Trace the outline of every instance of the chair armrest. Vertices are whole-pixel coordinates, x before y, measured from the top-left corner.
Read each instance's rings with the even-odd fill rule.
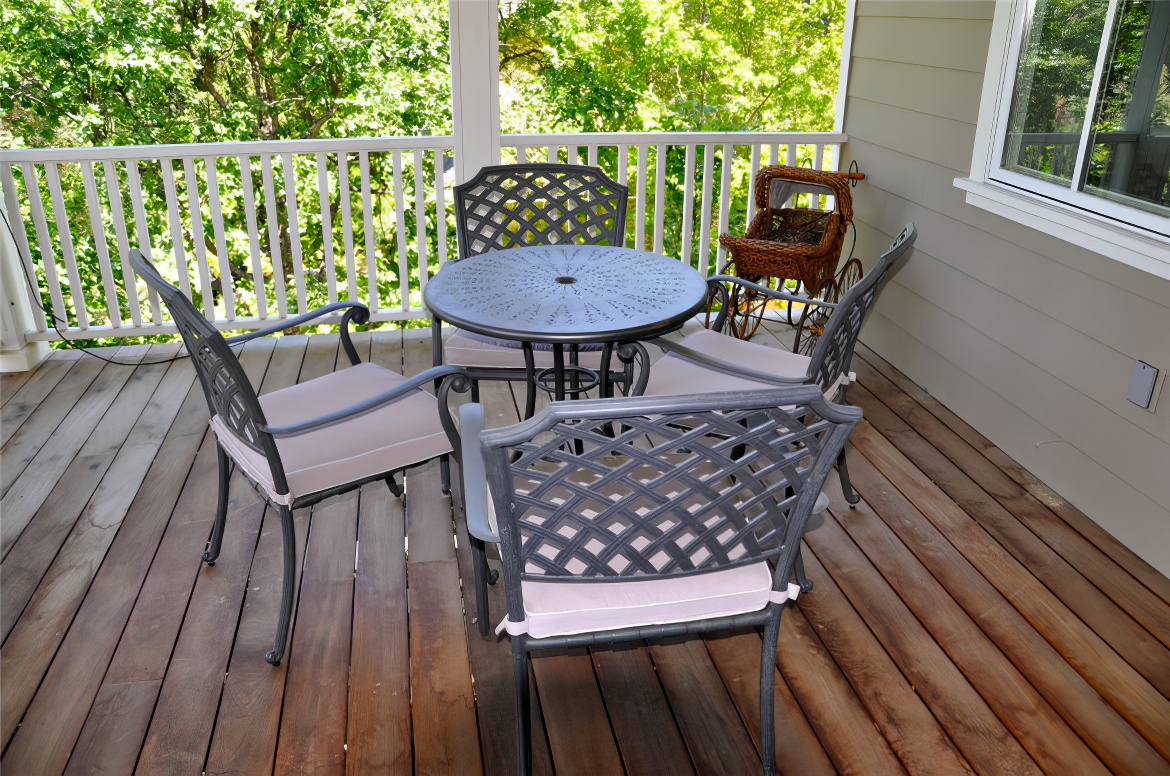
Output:
[[[807,375],[799,378],[783,377],[721,360],[701,352],[661,338],[656,338],[649,341],[663,350],[709,368],[730,373],[736,376],[768,384],[779,385],[799,385],[813,382],[813,375]]]
[[[733,276],[725,275],[716,275],[708,279],[708,283],[723,282],[734,283],[775,299],[780,299],[803,304],[807,304],[835,309],[837,304],[817,299],[800,296],[772,289],[762,285]]]
[[[476,403],[468,403],[459,408],[460,432],[465,442],[461,464],[464,504],[467,527],[470,534],[484,541],[500,542],[499,534],[491,528],[489,517],[489,498],[485,462],[480,434],[484,426],[484,416],[483,405]]]
[[[227,344],[237,344],[286,330],[290,328],[303,325],[311,321],[339,310],[346,309],[341,321],[341,339],[344,350],[353,365],[361,363],[350,338],[349,327],[350,323],[365,324],[369,319],[369,309],[362,303],[351,301],[337,301],[262,329],[234,336],[226,339]]]
[[[434,380],[454,375],[462,376],[469,383],[469,379],[461,368],[453,366],[442,366],[432,368],[403,382],[394,388],[341,410],[287,426],[279,427],[264,427],[259,429],[276,437],[294,436],[317,428],[334,424],[355,417],[402,398]]]

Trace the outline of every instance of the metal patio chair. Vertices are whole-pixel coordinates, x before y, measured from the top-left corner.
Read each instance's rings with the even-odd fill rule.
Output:
[[[202,560],[213,566],[219,554],[226,523],[229,479],[233,462],[280,517],[283,543],[283,588],[274,649],[265,655],[269,663],[278,666],[285,652],[294,595],[295,551],[293,512],[372,481],[384,480],[394,495],[401,498],[404,492],[394,476],[399,472],[451,452],[455,423],[445,407],[449,390],[468,390],[470,381],[458,367],[436,367],[409,379],[376,364],[361,363],[348,331],[350,322],[365,323],[369,309],[356,302],[336,302],[267,328],[225,339],[178,288],[167,282],[138,250],[129,251],[134,270],[161,297],[181,335],[206,397],[217,444],[219,478],[217,514]],[[340,339],[351,367],[258,397],[230,346],[307,323],[323,315],[343,310]],[[420,388],[442,379],[438,399]]]
[[[710,328],[691,334],[676,343],[659,338],[653,342],[668,352],[651,367],[644,395],[668,395],[682,392],[748,390],[770,385],[814,384],[832,401],[843,402],[847,385],[854,379],[850,366],[860,330],[867,314],[885,284],[907,261],[916,238],[916,227],[910,222],[870,270],[834,304],[823,300],[812,300],[778,291],[731,276],[714,276],[709,281],[711,300],[721,310]],[[744,286],[769,297],[819,307],[830,311],[811,357],[722,335],[730,295],[726,284]],[[837,462],[843,491],[851,507],[860,501],[849,480],[844,449]],[[806,591],[812,587],[797,564],[801,583]]]
[[[763,773],[774,773],[773,691],[779,623],[784,606],[801,592],[790,580],[802,534],[833,461],[861,416],[861,409],[830,404],[815,385],[746,391],[659,397],[630,397],[554,403],[530,420],[510,427],[483,431],[483,406],[473,403],[460,407],[464,491],[468,528],[478,539],[500,543],[508,612],[500,627],[510,635],[513,654],[519,773],[530,771],[529,652],[655,638],[743,627],[765,627],[760,676]]]
[[[531,246],[578,244],[624,246],[628,188],[612,180],[597,167],[550,163],[524,163],[483,167],[472,180],[455,187],[455,218],[460,260],[503,249]],[[553,366],[551,346],[537,344],[529,351],[516,341],[492,338],[458,329],[443,343],[439,318],[433,318],[433,354],[435,366],[446,363],[464,367],[473,379],[473,400],[478,399],[475,382],[482,379],[524,381],[529,358],[536,369]],[[599,371],[602,345],[579,345],[577,356],[581,365]],[[626,382],[632,379],[632,370],[615,360],[613,374]],[[525,416],[531,416],[535,408],[535,393],[529,385]]]

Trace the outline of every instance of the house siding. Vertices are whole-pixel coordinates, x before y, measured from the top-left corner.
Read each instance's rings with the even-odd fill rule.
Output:
[[[845,111],[845,166],[854,159],[869,178],[854,191],[859,257],[871,261],[907,221],[915,221],[920,231],[915,256],[891,283],[863,332],[862,340],[1162,572],[1170,575],[1170,395],[1163,395],[1154,414],[1126,401],[1128,380],[1135,358],[1170,371],[1170,282],[969,205],[952,181],[969,173],[995,3],[858,0]]]

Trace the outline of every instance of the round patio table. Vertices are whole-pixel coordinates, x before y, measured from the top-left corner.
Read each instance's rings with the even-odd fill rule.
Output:
[[[435,316],[462,329],[492,338],[520,342],[526,353],[529,383],[551,391],[557,400],[607,381],[610,355],[614,348],[674,331],[704,307],[708,295],[704,276],[680,261],[656,254],[619,247],[588,245],[565,245],[506,249],[447,263],[425,286],[424,301]],[[574,361],[578,345],[602,344],[601,375],[574,364],[565,365],[566,347]],[[536,373],[530,351],[534,343],[552,345],[554,368]],[[588,387],[580,387],[578,380],[583,372],[594,376]],[[573,384],[566,386],[566,373]]]

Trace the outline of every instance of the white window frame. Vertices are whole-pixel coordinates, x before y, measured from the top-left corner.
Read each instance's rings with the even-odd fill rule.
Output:
[[[1164,278],[1170,279],[1170,219],[1147,211],[1002,168],[1001,163],[1025,17],[1032,5],[1031,0],[1009,0],[996,3],[987,65],[985,73],[970,176],[955,179],[955,185],[966,192],[967,203]],[[1111,0],[1105,30],[1111,30],[1118,0]],[[1096,94],[1101,75],[1102,52],[1094,77],[1091,94]],[[1084,123],[1082,144],[1092,119],[1092,102]],[[1104,35],[1101,47],[1107,51],[1109,36]]]

